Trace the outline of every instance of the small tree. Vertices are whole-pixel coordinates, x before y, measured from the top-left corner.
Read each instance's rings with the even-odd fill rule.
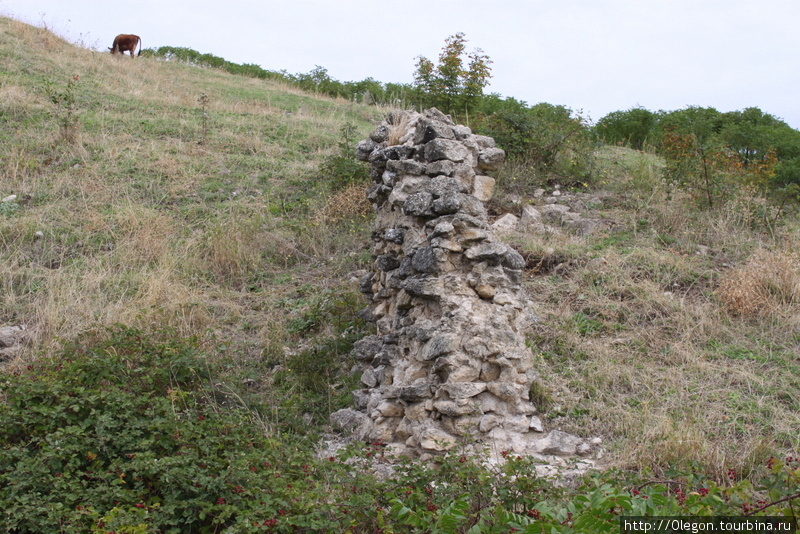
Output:
[[[466,39],[464,33],[460,32],[447,38],[437,64],[422,56],[417,57],[414,85],[419,92],[418,101],[425,107],[435,106],[446,113],[466,114],[475,107],[483,94],[483,90],[488,84],[491,76],[490,59],[481,49],[477,49],[466,55],[469,64],[465,65]]]

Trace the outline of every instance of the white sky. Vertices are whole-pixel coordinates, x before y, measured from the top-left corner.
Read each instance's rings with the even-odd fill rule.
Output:
[[[447,36],[465,32],[468,50],[479,47],[493,60],[491,85],[487,90],[534,104],[540,102],[564,105],[597,121],[609,112],[641,106],[652,111],[680,109],[692,105],[730,111],[755,106],[800,128],[800,0],[403,0],[398,2],[355,0],[0,0],[0,14],[50,29],[72,41],[105,50],[119,32],[140,34],[146,48],[165,46],[187,47],[237,63],[255,63],[266,69],[305,73],[320,65],[339,81],[358,81],[368,77],[384,82],[411,83],[417,55],[436,60]]]

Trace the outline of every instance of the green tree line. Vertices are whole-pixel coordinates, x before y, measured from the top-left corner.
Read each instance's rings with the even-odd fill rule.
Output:
[[[372,78],[343,82],[332,78],[325,67],[317,66],[308,73],[291,74],[285,71],[270,71],[253,64],[236,64],[210,54],[202,54],[189,48],[167,47],[144,51],[149,55],[227,71],[234,74],[281,81],[309,91],[362,103],[420,109],[435,107],[468,125],[478,133],[491,136],[506,150],[509,161],[551,176],[569,177],[570,182],[584,183],[591,175],[590,154],[599,144],[621,144],[637,150],[651,149],[668,158],[675,156],[676,142],[681,146],[682,169],[691,156],[705,165],[708,154],[735,154],[741,166],[760,175],[760,187],[774,190],[800,186],[800,133],[778,118],[754,107],[732,112],[721,112],[713,108],[689,107],[680,110],[655,112],[639,107],[609,113],[594,124],[567,107],[545,103],[530,105],[524,101],[484,91],[491,77],[491,59],[480,48],[467,52],[467,39],[462,32],[447,38],[437,61],[418,55],[413,83],[383,83]]]
[[[600,119],[594,128],[597,137],[605,143],[626,145],[635,149],[651,149],[663,154],[670,151],[671,145],[678,135],[690,142],[695,151],[708,153],[722,150],[737,156],[743,167],[750,168],[768,163],[774,158],[772,173],[768,185],[772,187],[784,187],[791,184],[800,184],[800,131],[794,129],[780,119],[753,106],[739,111],[721,112],[715,109],[691,106],[680,110],[655,112],[639,107],[611,113]]]

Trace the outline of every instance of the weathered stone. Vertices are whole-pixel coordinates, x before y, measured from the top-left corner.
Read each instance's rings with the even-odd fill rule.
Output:
[[[405,236],[405,232],[401,229],[397,228],[390,228],[385,231],[384,238],[385,240],[396,244],[403,244]]]
[[[361,161],[369,161],[371,155],[373,151],[377,149],[379,145],[371,139],[366,139],[359,142],[356,146],[355,153],[357,158]]]
[[[513,402],[522,397],[524,388],[524,385],[507,382],[494,382],[487,385],[487,390],[500,399],[509,402]]]
[[[424,164],[413,160],[403,159],[401,160],[393,160],[387,161],[386,169],[400,175],[409,175],[416,176],[425,174],[426,169]]]
[[[487,433],[502,424],[503,420],[501,416],[492,413],[484,415],[481,419],[478,428],[480,432]]]
[[[447,221],[443,221],[435,225],[434,229],[431,235],[433,237],[438,237],[443,236],[447,237],[451,236],[454,230],[453,224]]]
[[[573,220],[564,221],[564,227],[571,233],[576,235],[585,236],[591,234],[599,225],[600,221],[593,219],[582,218],[578,218]]]
[[[460,180],[454,177],[442,176],[438,176],[431,179],[427,189],[435,198],[437,198],[458,193],[466,193],[468,190],[467,186]]]
[[[348,408],[347,408],[336,411],[330,415],[330,421],[332,426],[338,430],[351,431],[369,423],[369,419],[367,415],[361,412]]]
[[[422,191],[408,196],[403,207],[404,214],[411,216],[423,216],[429,213],[429,209],[431,206],[433,199],[432,195],[426,191]]]
[[[552,430],[543,438],[535,442],[535,449],[537,453],[562,456],[568,456],[575,455],[579,445],[584,441],[573,435],[557,430]]]
[[[457,193],[450,193],[435,199],[432,203],[432,211],[438,215],[452,214],[458,212],[464,203],[465,194]]]
[[[400,266],[400,260],[398,260],[396,256],[392,255],[380,255],[376,260],[375,264],[376,268],[384,272],[394,270]]]
[[[544,432],[544,428],[542,422],[540,418],[533,415],[530,419],[529,428],[536,432]]]
[[[362,374],[360,380],[362,384],[369,388],[374,388],[379,384],[376,371],[371,367],[365,369]]]
[[[434,247],[424,247],[417,250],[412,257],[412,267],[417,271],[427,273],[433,273],[440,270],[440,264],[444,259],[440,257],[442,253],[440,250]]]
[[[370,399],[372,395],[376,395],[380,398],[380,394],[377,390],[369,389],[360,389],[352,392],[354,404],[355,408],[362,411],[366,411],[369,404]]]
[[[404,408],[399,403],[383,400],[375,409],[384,417],[402,417],[404,413]]]
[[[452,175],[467,184],[472,184],[474,178],[477,174],[475,170],[470,164],[466,163],[459,163],[457,164],[453,164],[453,170]]]
[[[510,415],[505,418],[503,422],[503,426],[505,429],[520,433],[527,433],[530,429],[530,422],[529,418],[523,415]]]
[[[484,382],[492,382],[497,380],[500,376],[500,367],[498,364],[491,362],[483,362],[482,365],[480,374],[479,379]]]
[[[25,328],[20,326],[6,326],[4,327],[0,327],[0,348],[9,348],[13,347],[25,339]]]
[[[497,238],[503,223],[489,224],[484,202],[491,198],[495,180],[484,173],[501,165],[504,154],[489,137],[477,136],[437,110],[395,113],[360,146],[359,153],[371,163],[370,176],[375,184],[367,193],[377,213],[372,228],[374,273],[361,279],[360,287],[371,303],[361,316],[374,322],[377,333],[356,344],[353,353],[360,365],[363,390],[354,393],[355,405],[368,416],[368,424],[359,427],[359,433],[390,442],[393,448],[429,459],[456,446],[460,438],[518,452],[569,451],[555,443],[557,435],[542,441],[543,424],[529,398],[530,383],[538,378],[524,337],[529,311],[522,284],[523,256]],[[562,208],[551,208],[558,213],[558,224],[575,224],[581,219],[565,216]],[[508,231],[524,226],[512,216],[506,217]],[[536,215],[522,211],[526,221]],[[401,145],[386,146],[390,138]]]
[[[440,175],[451,176],[453,175],[456,168],[456,166],[452,161],[446,160],[440,160],[438,161],[432,162],[425,165],[425,173],[431,176],[436,176]]]
[[[428,398],[432,396],[431,386],[432,388],[431,382],[424,382],[422,383],[418,383],[407,386],[399,387],[398,395],[401,400],[412,402]]]
[[[457,445],[457,439],[453,436],[435,427],[428,427],[421,431],[416,437],[420,447],[424,449],[442,452],[452,449]]]
[[[551,204],[542,207],[540,211],[544,220],[548,222],[553,223],[560,224],[565,213],[569,211],[569,207],[564,205],[558,204]]]
[[[475,135],[474,138],[476,145],[481,149],[494,148],[496,147],[496,143],[494,138],[487,136],[479,135]]]
[[[446,391],[451,399],[460,399],[471,398],[487,390],[487,384],[480,382],[462,382],[460,383],[452,382],[441,385],[440,389]]]
[[[505,255],[508,249],[507,246],[501,243],[493,243],[483,243],[472,247],[466,250],[465,257],[476,262],[487,261],[491,263],[499,263]]]
[[[520,270],[524,268],[526,263],[523,257],[516,251],[510,248],[509,248],[504,255],[502,264],[506,267],[510,269]]]
[[[445,334],[432,337],[424,346],[418,358],[423,361],[427,361],[432,360],[440,356],[453,352],[455,349],[454,339],[448,335]]]
[[[509,212],[495,221],[492,225],[494,232],[500,235],[508,235],[516,229],[519,223],[519,218]]]
[[[432,278],[425,278],[423,274],[422,276],[410,277],[402,282],[401,287],[410,295],[414,297],[433,299],[437,299],[441,297],[443,285],[441,280]]]
[[[455,132],[451,126],[443,122],[435,120],[424,120],[426,121],[421,121],[417,124],[416,131],[414,138],[414,144],[419,145],[427,143],[437,138],[450,139],[455,139]]]
[[[478,167],[482,170],[487,170],[492,171],[498,169],[505,159],[505,153],[502,149],[488,147],[480,151],[478,158]]]
[[[434,409],[441,414],[450,417],[456,417],[475,413],[477,410],[476,405],[467,403],[461,404],[451,400],[438,400],[433,403]]]
[[[379,336],[371,335],[356,341],[353,345],[352,354],[358,361],[370,362],[383,347],[383,342]]]
[[[467,138],[472,135],[472,131],[469,127],[462,125],[454,125],[453,129],[456,139],[462,140]],[[494,139],[490,137],[486,138],[491,140],[494,143]]]
[[[484,283],[479,283],[473,288],[479,296],[484,299],[492,299],[496,295],[496,291],[494,287],[488,284]]]
[[[494,192],[495,182],[494,178],[488,176],[476,175],[473,182],[473,190],[472,195],[479,200],[486,202],[492,198]]]
[[[521,218],[519,222],[522,229],[538,224],[542,223],[542,215],[534,206],[530,205],[526,205],[523,209]]]
[[[389,127],[383,123],[373,130],[369,135],[369,139],[376,143],[382,143],[388,140],[389,134]]]
[[[386,158],[386,160],[404,160],[409,159],[413,156],[416,149],[414,147],[403,145],[393,145],[381,150],[382,156]]]
[[[469,157],[468,149],[461,143],[455,140],[449,139],[434,139],[425,145],[424,152],[425,161],[429,162],[433,162],[445,159],[456,163],[461,162]]]

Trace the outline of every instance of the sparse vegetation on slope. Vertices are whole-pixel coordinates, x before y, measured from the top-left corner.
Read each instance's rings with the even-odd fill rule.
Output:
[[[437,470],[411,463],[383,482],[343,462],[348,457],[371,461],[382,452],[378,445],[319,460],[312,456],[330,412],[347,405],[359,378],[350,374],[349,348],[368,328],[356,315],[363,304],[354,273],[369,266],[369,223],[359,171],[339,143],[364,137],[383,110],[301,92],[292,86],[144,56],[133,61],[72,46],[48,31],[0,17],[0,200],[0,266],[0,325],[27,325],[27,342],[4,365],[0,379],[0,499],[8,532],[225,532],[543,532],[617,532],[616,514],[790,514],[797,506],[800,466],[800,295],[800,231],[791,200],[778,208],[763,192],[728,180],[722,203],[704,207],[666,173],[667,164],[656,155],[620,147],[593,147],[570,131],[569,111],[545,104],[530,116],[558,115],[563,133],[495,127],[523,147],[562,142],[564,153],[504,167],[498,178],[499,192],[490,206],[498,216],[535,201],[538,187],[571,198],[577,210],[600,221],[591,234],[521,233],[508,238],[527,259],[527,282],[539,322],[527,337],[539,360],[542,382],[534,390],[545,426],[604,438],[609,470],[564,489],[534,475],[529,461],[514,459],[500,471],[482,468],[455,454]],[[155,428],[173,428],[180,434],[152,442]],[[147,454],[167,466],[154,473]]]

